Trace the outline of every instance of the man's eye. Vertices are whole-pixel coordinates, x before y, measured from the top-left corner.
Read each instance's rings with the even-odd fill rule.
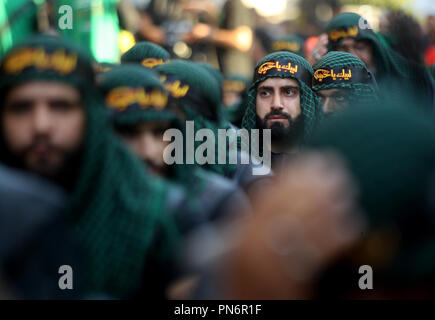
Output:
[[[337,95],[336,97],[335,95],[335,100],[339,102],[342,102],[346,100],[345,96],[341,95]]]
[[[269,94],[269,92],[264,90],[265,91],[259,91],[259,95],[263,97],[270,95]]]
[[[296,94],[296,90],[294,89],[286,89],[286,91],[285,91],[287,95],[292,95]]]
[[[167,128],[163,127],[159,127],[157,128],[156,128],[152,130],[153,134],[153,135],[158,137],[163,136],[165,131],[166,131]]]
[[[24,101],[22,102],[17,102],[9,104],[6,105],[5,109],[6,111],[18,114],[29,112],[32,106],[32,103],[30,102]]]
[[[126,138],[134,138],[140,135],[140,131],[137,127],[133,126],[120,126],[115,128],[115,130],[121,135]]]
[[[76,104],[68,101],[64,101],[60,100],[61,101],[55,101],[51,103],[51,106],[54,110],[59,111],[68,111],[72,109],[76,106]]]

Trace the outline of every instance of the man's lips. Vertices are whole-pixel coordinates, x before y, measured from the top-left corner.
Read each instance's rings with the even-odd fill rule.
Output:
[[[277,115],[275,116],[271,116],[267,119],[270,120],[287,120],[287,119],[285,116],[281,116]]]
[[[53,149],[50,145],[44,144],[37,144],[39,145],[35,145],[29,150],[33,153],[38,154],[45,154],[52,150]]]

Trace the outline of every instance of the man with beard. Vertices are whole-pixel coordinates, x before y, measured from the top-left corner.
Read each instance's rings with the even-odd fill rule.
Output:
[[[315,91],[322,103],[322,109],[324,114],[330,114],[347,108],[358,103],[371,103],[376,102],[378,98],[376,88],[377,86],[374,77],[361,60],[349,53],[332,51],[327,54],[318,61],[313,67],[314,72],[313,83],[313,90]]]
[[[80,277],[73,280],[74,295],[104,294],[117,298],[125,298],[140,294],[163,295],[170,273],[161,266],[170,266],[178,235],[167,205],[172,187],[158,179],[151,179],[141,165],[115,137],[109,126],[103,107],[104,103],[95,87],[95,76],[92,66],[94,60],[88,52],[68,41],[48,36],[37,36],[11,49],[0,63],[0,114],[1,118],[0,153],[0,162],[9,166],[35,173],[53,181],[66,192],[67,202],[64,214],[71,232],[83,254],[85,266]],[[53,285],[47,296],[60,297],[58,266],[51,266],[53,274],[46,275]],[[80,268],[74,264],[70,264],[73,271]],[[146,281],[147,289],[143,285]]]
[[[249,129],[271,129],[271,145],[267,146],[268,150],[260,150],[260,152],[271,152],[272,158],[272,169],[279,168],[289,155],[298,152],[299,147],[310,134],[314,126],[321,116],[320,102],[311,89],[311,81],[313,74],[312,68],[305,59],[293,53],[280,51],[265,56],[257,65],[254,72],[253,83],[250,88],[246,111],[242,123],[242,128]]]

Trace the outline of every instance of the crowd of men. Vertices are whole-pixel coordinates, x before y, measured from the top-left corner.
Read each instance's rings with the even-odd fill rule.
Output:
[[[312,52],[305,57],[298,37],[277,38],[272,51],[257,62],[251,80],[237,75],[224,75],[211,65],[173,58],[162,46],[144,40],[122,55],[120,64],[98,64],[87,50],[62,37],[42,34],[29,37],[6,52],[0,62],[0,239],[0,298],[77,299],[129,299],[134,298],[215,299],[400,298],[432,298],[435,277],[435,118],[435,80],[428,67],[404,57],[384,43],[355,13],[342,13],[332,19]],[[171,142],[164,134],[174,128],[184,136],[193,122],[195,137],[206,131],[215,133],[212,150],[217,154],[223,147],[217,137],[220,129],[270,132],[270,141],[259,135],[258,151],[254,143],[246,149],[239,136],[236,163],[229,161],[229,145],[225,144],[227,161],[199,163],[185,143],[182,147],[182,161],[170,164],[166,160]],[[259,157],[271,154],[271,172],[261,175],[255,174]],[[374,277],[361,285],[360,266],[369,266]],[[193,140],[197,152],[203,141]]]

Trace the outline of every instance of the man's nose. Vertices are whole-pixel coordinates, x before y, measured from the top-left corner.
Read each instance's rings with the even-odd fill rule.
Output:
[[[282,110],[283,108],[282,100],[280,95],[278,94],[274,94],[273,97],[271,107],[271,109],[278,109]]]
[[[324,101],[322,107],[324,115],[325,114],[331,113],[333,110],[332,102],[330,98],[326,98]]]
[[[49,132],[52,126],[52,119],[48,105],[44,103],[40,103],[36,105],[33,111],[33,126],[36,133],[40,134]]]
[[[143,133],[141,136],[139,145],[140,153],[142,159],[147,160],[153,160],[160,155],[158,153],[158,148],[156,148],[153,135],[150,133]]]

